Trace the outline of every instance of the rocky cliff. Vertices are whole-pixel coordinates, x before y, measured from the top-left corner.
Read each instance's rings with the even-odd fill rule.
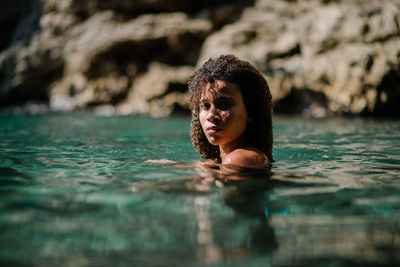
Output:
[[[137,113],[161,116],[187,110],[186,82],[195,68],[211,57],[229,53],[251,62],[264,73],[270,85],[274,99],[276,112],[297,113],[314,117],[321,117],[333,114],[370,114],[400,117],[400,111],[397,107],[400,102],[400,0],[296,0],[220,1],[107,0],[103,1],[87,0],[67,0],[17,1],[5,0],[6,11],[0,12],[0,23],[6,31],[0,46],[0,101],[2,106],[20,104],[33,99],[47,103],[51,110],[71,111],[82,109],[90,109],[102,114],[122,114]]]

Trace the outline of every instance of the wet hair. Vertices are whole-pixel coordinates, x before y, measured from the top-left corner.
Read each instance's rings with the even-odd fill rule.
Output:
[[[190,108],[192,110],[191,131],[191,138],[193,145],[199,152],[202,158],[207,159],[211,159],[220,162],[220,158],[219,147],[209,143],[202,129],[199,117],[200,107],[200,98],[205,89],[208,84],[215,84],[215,80],[221,80],[233,83],[238,86],[242,96],[249,120],[246,127],[245,134],[248,144],[264,152],[270,161],[273,162],[272,151],[272,143],[273,139],[272,128],[272,97],[267,82],[261,73],[254,67],[249,62],[243,61],[232,55],[223,55],[215,59],[210,59],[201,67],[194,72],[188,83],[189,88]]]

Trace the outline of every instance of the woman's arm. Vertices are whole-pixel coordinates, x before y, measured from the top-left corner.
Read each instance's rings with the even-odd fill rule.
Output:
[[[235,155],[236,158],[232,158],[229,162],[230,163],[220,164],[212,160],[203,161],[196,161],[192,164],[183,163],[177,162],[170,160],[165,159],[157,160],[146,160],[145,163],[153,163],[171,165],[181,167],[186,167],[195,168],[200,177],[204,178],[208,182],[212,182],[217,179],[232,180],[236,181],[243,180],[249,180],[253,179],[258,178],[265,175],[266,170],[264,165],[258,164],[253,163],[259,163],[258,161],[254,162],[247,158],[248,159],[241,157],[244,155],[238,156]]]
[[[171,165],[183,167],[193,167],[193,165],[191,164],[183,163],[165,159],[161,159],[159,160],[147,160],[143,162],[148,163],[155,163],[160,164]]]

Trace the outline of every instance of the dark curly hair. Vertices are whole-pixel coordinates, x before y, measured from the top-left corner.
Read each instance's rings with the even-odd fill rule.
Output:
[[[254,67],[249,62],[243,61],[232,55],[222,55],[216,59],[210,59],[201,67],[194,72],[188,83],[189,88],[190,108],[192,110],[191,131],[191,139],[194,146],[199,152],[202,158],[207,159],[211,159],[220,162],[219,146],[210,145],[203,131],[199,118],[199,102],[203,91],[208,83],[214,84],[216,80],[222,80],[236,84],[241,92],[248,116],[251,120],[248,121],[245,133],[248,142],[252,146],[264,152],[270,161],[273,162],[272,151],[272,143],[273,139],[272,128],[272,97],[267,82],[261,73]]]

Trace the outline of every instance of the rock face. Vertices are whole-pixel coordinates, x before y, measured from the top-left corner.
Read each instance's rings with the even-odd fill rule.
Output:
[[[196,62],[201,42],[211,30],[212,25],[207,20],[189,19],[184,13],[173,13],[153,15],[141,15],[137,19],[123,23],[116,22],[112,12],[101,12],[91,16],[88,20],[71,30],[70,39],[75,41],[66,43],[63,50],[65,61],[63,77],[50,86],[50,104],[54,109],[69,110],[106,103],[116,105],[128,95],[129,89],[136,90],[130,86],[140,74],[147,71],[152,72],[148,65],[154,61],[166,64],[192,65]],[[147,90],[154,90],[150,86]],[[184,78],[182,84],[186,83]],[[190,77],[190,72],[186,77]]]
[[[41,14],[41,9],[40,0],[3,0],[1,5],[0,14],[0,26],[2,35],[0,39],[0,103],[4,102],[4,97],[11,94],[11,98],[19,98],[25,95],[29,98],[30,97],[41,95],[41,92],[31,93],[31,88],[23,88],[19,86],[17,80],[22,77],[14,74],[21,73],[25,70],[21,69],[17,69],[16,66],[18,59],[25,56],[28,44],[34,32],[38,30],[39,26],[39,21]],[[26,73],[21,75],[28,77],[30,74]],[[16,81],[13,81],[14,77]]]
[[[276,111],[293,112],[319,117],[332,113],[338,114],[349,113],[355,114],[370,113],[400,116],[400,110],[396,107],[400,102],[400,1],[278,1],[258,0],[254,8],[247,8],[240,19],[208,37],[203,46],[198,65],[210,58],[221,54],[232,53],[255,64],[265,74],[270,85],[275,102]]]
[[[8,27],[0,46],[0,105],[18,104],[33,99],[47,102],[52,110],[71,111],[88,107],[101,114],[119,114],[138,113],[160,116],[187,110],[186,83],[194,69],[209,58],[225,54],[233,54],[252,63],[264,73],[270,85],[275,103],[276,112],[301,113],[308,116],[321,117],[331,114],[379,114],[400,117],[400,109],[396,108],[400,100],[400,0],[283,0],[229,1],[103,0],[44,0],[40,1],[4,0],[9,12],[0,12],[0,24]]]
[[[116,110],[118,114],[128,114],[133,113],[150,114],[154,116],[162,116],[181,111],[180,109],[188,109],[188,99],[186,82],[195,69],[189,66],[177,67],[172,67],[158,63],[152,63],[146,73],[139,76],[135,80],[125,101],[118,105]]]
[[[71,111],[88,107],[100,112],[138,112],[154,115],[167,115],[177,109],[185,109],[185,101],[180,96],[190,76],[197,61],[202,43],[209,34],[236,18],[244,7],[243,3],[222,0],[216,1],[185,1],[143,0],[137,1],[115,0],[96,1],[92,0],[48,0],[36,1],[39,8],[22,11],[23,0],[18,0],[21,4],[16,7],[12,14],[1,14],[0,21],[8,22],[14,13],[30,13],[24,17],[35,17],[38,27],[26,29],[25,25],[16,25],[31,33],[25,36],[28,41],[23,45],[16,46],[10,41],[4,44],[0,56],[0,101],[1,105],[20,103],[33,99],[48,102],[52,110]],[[133,99],[132,105],[143,102],[130,95],[142,95],[134,92],[144,90],[140,87],[136,87],[142,77],[150,76],[161,67],[167,72],[159,72],[155,78],[165,84],[160,87],[170,91],[159,96],[171,105],[160,108],[128,107],[128,99]],[[168,95],[176,88],[175,94]],[[148,91],[160,89],[147,88]],[[172,101],[172,97],[176,95],[177,99]],[[175,72],[177,76],[171,75]]]
[[[29,40],[34,31],[38,30],[38,23],[41,13],[41,7],[40,0],[2,0],[1,4],[0,15],[0,24],[2,36],[0,40],[0,51],[7,47],[11,45],[25,45]]]

